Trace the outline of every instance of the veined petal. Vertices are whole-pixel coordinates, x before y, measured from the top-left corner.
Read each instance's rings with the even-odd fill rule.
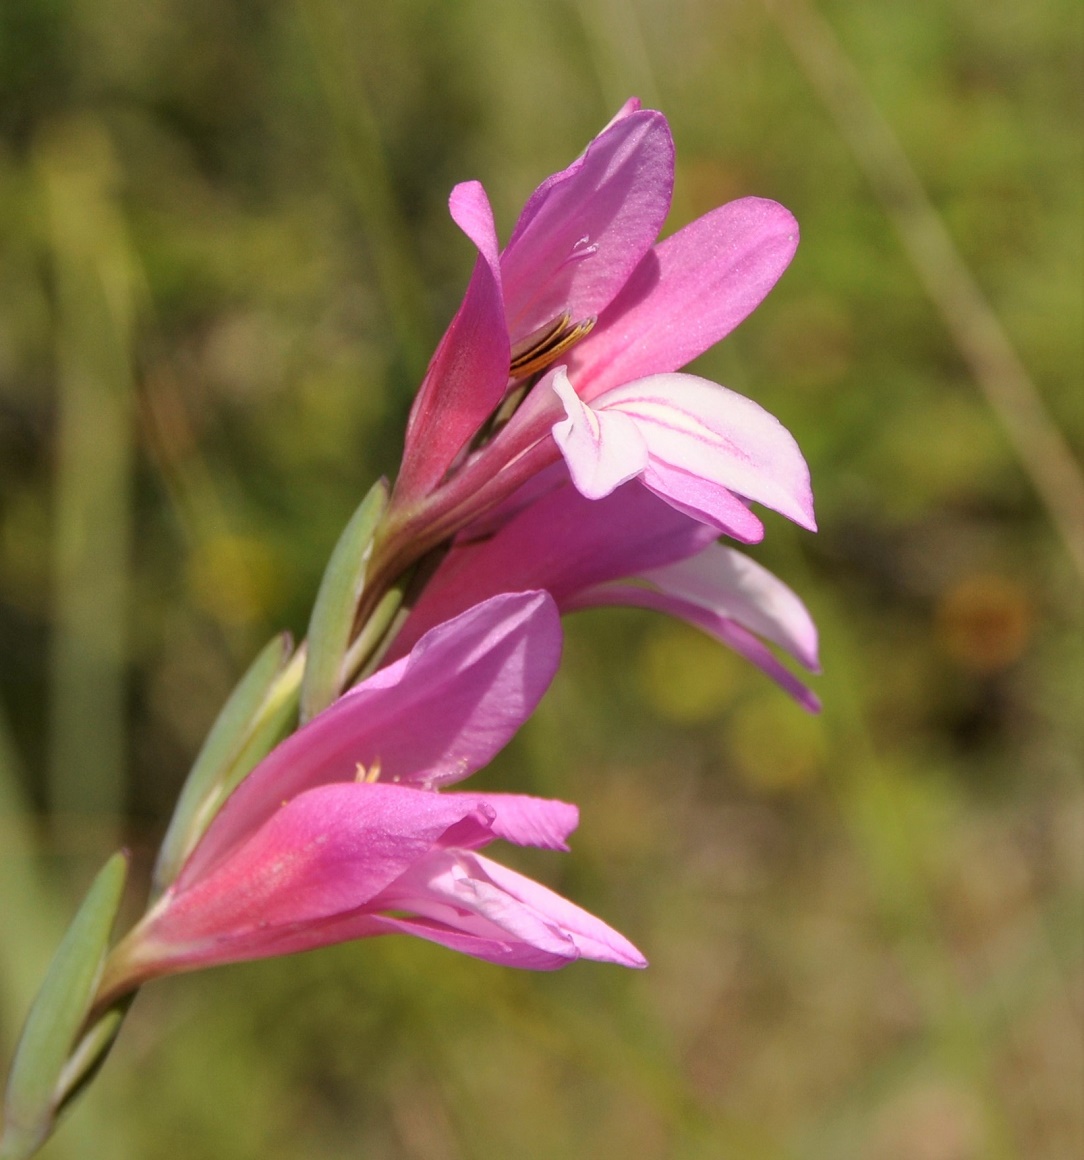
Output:
[[[807,529],[816,530],[808,469],[793,436],[771,415],[752,400],[702,378],[684,374],[658,374],[617,387],[597,398],[592,405],[596,412],[616,411],[633,419],[646,443],[651,461],[676,468],[776,510]]]
[[[496,232],[489,203],[481,184],[469,181],[454,188],[449,203],[453,218],[480,251],[462,304],[437,348],[411,410],[407,428],[403,460],[395,495],[401,504],[415,500],[439,484],[455,458],[497,406],[507,388],[510,348],[504,309]]]
[[[696,555],[676,563],[641,573],[641,578],[648,581],[664,593],[695,604],[731,620],[782,648],[811,671],[819,671],[817,628],[805,605],[793,590],[767,569],[741,552],[713,543]]]
[[[529,198],[500,260],[508,322],[513,341],[520,340],[567,312],[574,322],[596,315],[609,303],[652,244],[668,213],[673,183],[674,151],[667,121],[659,112],[637,109],[618,116],[570,167],[544,181]]]
[[[627,940],[598,919],[539,884],[484,857],[462,851],[449,850],[431,855],[396,881],[375,901],[386,909],[410,910],[418,919],[387,919],[388,925],[500,964],[542,969],[560,966],[581,957],[641,967],[647,962]]]
[[[564,457],[573,481],[580,492],[589,499],[599,499],[609,494],[621,484],[640,474],[648,463],[648,445],[636,422],[618,410],[595,410],[579,400],[562,366],[549,379],[565,407],[567,418],[554,425],[553,436]]]
[[[798,243],[798,224],[788,210],[770,200],[750,197],[731,202],[701,217],[654,247],[642,260],[621,291],[600,316],[592,333],[569,354],[570,374],[584,398],[591,400],[610,388],[650,374],[677,371],[727,335],[759,305],[791,261]]]
[[[573,939],[582,957],[640,968],[647,966],[647,960],[632,943],[599,919],[543,885],[485,857],[476,856],[476,861],[494,884],[524,905],[543,915]]]
[[[496,596],[426,633],[409,655],[358,685],[277,747],[240,784],[217,815],[181,874],[186,882],[203,875],[277,811],[282,802],[318,785],[352,780],[375,770],[382,781],[436,786],[462,779],[487,762],[510,738],[531,713],[553,677],[560,658],[561,634],[557,609],[548,593],[532,592]]]

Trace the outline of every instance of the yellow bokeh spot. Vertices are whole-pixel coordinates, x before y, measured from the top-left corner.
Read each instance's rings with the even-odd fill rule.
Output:
[[[214,536],[199,545],[189,561],[187,569],[188,584],[196,603],[226,626],[242,626],[256,620],[266,612],[274,596],[275,582],[274,562],[270,551],[260,540],[237,536]]]
[[[730,702],[739,679],[738,659],[722,645],[694,629],[676,622],[664,622],[645,641],[639,658],[638,675],[642,694],[649,705],[662,718],[684,724],[702,722],[715,716]]]
[[[769,689],[759,698],[742,706],[729,723],[724,738],[724,747],[733,769],[742,779],[755,788],[776,792],[802,788],[814,781],[823,768],[825,757],[825,741],[820,718],[806,713],[782,693]]]

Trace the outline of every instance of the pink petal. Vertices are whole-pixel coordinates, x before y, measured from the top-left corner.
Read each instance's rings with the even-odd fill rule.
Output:
[[[548,378],[564,405],[567,417],[553,426],[553,436],[564,457],[573,481],[580,492],[589,499],[599,499],[611,493],[616,487],[640,474],[648,464],[648,446],[636,423],[618,410],[596,411],[580,401],[561,366]]]
[[[418,920],[386,920],[389,925],[490,961],[534,969],[554,968],[583,957],[642,968],[647,961],[627,940],[592,915],[531,880],[482,857],[461,851],[447,851],[431,856],[402,876],[376,900],[387,909],[404,909],[418,916]]]
[[[468,181],[456,185],[449,196],[449,214],[463,232],[476,246],[482,259],[499,273],[499,245],[491,207],[483,186],[477,181]]]
[[[780,512],[800,525],[815,530],[815,520],[807,466],[793,437],[776,419],[752,400],[702,378],[681,374],[658,374],[617,387],[597,398],[591,406],[597,412],[617,411],[632,418],[647,444],[651,462],[678,469]],[[724,524],[732,511],[719,513]]]
[[[697,555],[679,562],[643,572],[641,576],[666,594],[698,605],[718,615],[735,621],[752,632],[776,644],[812,671],[819,671],[817,629],[806,607],[794,591],[760,564],[736,550],[712,543]]]
[[[486,763],[510,738],[531,713],[553,677],[560,658],[561,634],[557,609],[547,593],[534,592],[498,595],[425,634],[409,655],[361,683],[273,750],[234,791],[196,848],[181,876],[186,882],[203,875],[275,813],[283,801],[322,783],[353,781],[360,767],[367,772],[378,765],[381,780],[430,786],[458,781]]]
[[[737,200],[708,213],[656,246],[645,256],[620,293],[603,312],[593,332],[569,354],[570,375],[585,399],[592,400],[611,387],[651,374],[676,371],[723,338],[757,307],[789,264],[798,244],[798,225],[787,209],[769,200],[751,197]]]
[[[506,794],[438,794],[411,787],[355,782],[320,786],[284,804],[261,828],[205,877],[181,881],[164,897],[138,934],[139,957],[156,963],[154,974],[300,951],[337,942],[387,932],[375,911],[407,908],[422,917],[441,917],[446,900],[438,888],[447,866],[476,863],[469,851],[501,837],[523,844],[561,850],[578,821],[578,810],[567,803]],[[531,934],[535,948],[555,947],[564,961],[577,956],[567,938],[530,911],[514,908],[504,927]],[[468,894],[494,890],[485,877]],[[501,898],[491,901],[489,910],[501,910]]]
[[[449,830],[441,840],[443,846],[476,848],[498,838],[523,846],[568,851],[567,838],[578,826],[580,810],[574,805],[557,800],[510,794],[474,794],[457,792],[443,794],[444,798],[457,798],[472,805],[475,811],[481,810],[487,818],[485,832],[472,839]]]
[[[650,461],[641,478],[641,483],[649,490],[679,511],[743,543],[758,543],[764,538],[764,527],[760,520],[739,497],[722,485],[659,461]]]
[[[544,181],[529,198],[500,261],[508,320],[513,341],[524,338],[566,312],[576,321],[597,315],[617,293],[652,244],[668,213],[673,181],[673,144],[665,118],[655,111],[641,110],[617,117],[570,167]]]
[[[478,182],[470,182],[455,187],[450,198],[451,214],[480,252],[463,302],[436,350],[412,408],[408,423],[403,462],[395,489],[399,503],[408,503],[426,494],[441,481],[454,459],[500,402],[507,386],[510,354],[493,217],[485,192]]]
[[[634,945],[599,919],[543,885],[485,857],[476,856],[476,861],[493,883],[524,905],[543,915],[573,939],[582,957],[640,968],[647,966],[647,960]]]
[[[470,933],[446,925],[437,919],[380,916],[366,916],[367,933],[380,934],[405,934],[424,939],[460,953],[501,966],[531,970],[556,970],[567,966],[580,956],[572,940],[554,941],[547,950],[523,941],[513,941],[498,929],[489,930],[486,934]]]
[[[715,530],[674,510],[672,506],[632,481],[601,500],[588,500],[572,484],[563,463],[558,465],[564,482],[526,504],[482,540],[456,543],[430,580],[393,645],[391,658],[405,653],[426,630],[497,592],[545,588],[561,606],[583,588],[665,565],[695,554],[715,538]],[[759,526],[759,522],[739,503],[741,509]]]
[[[181,955],[188,965],[206,965],[268,954],[284,931],[304,925],[314,928],[302,942],[311,947],[327,942],[320,924],[361,908],[433,850],[446,832],[474,817],[474,831],[487,831],[493,810],[459,794],[442,795],[399,786],[352,782],[321,786],[284,803],[256,832],[204,877],[193,873],[190,865],[155,910],[147,926],[147,935],[156,946],[171,948],[171,958]]]

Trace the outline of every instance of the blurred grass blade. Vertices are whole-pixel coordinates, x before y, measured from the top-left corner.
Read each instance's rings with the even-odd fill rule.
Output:
[[[374,532],[387,506],[388,486],[382,479],[372,487],[355,512],[336,545],[322,579],[309,624],[308,638],[308,656],[300,695],[300,715],[303,723],[331,703],[340,691],[343,678],[343,658],[347,651]]]
[[[33,1154],[50,1133],[56,1116],[60,1078],[76,1037],[92,1003],[127,876],[127,854],[118,851],[100,871],[56,953],[28,1017],[14,1061],[6,1095],[4,1132],[0,1140],[0,1160],[20,1160]]]
[[[52,661],[49,804],[54,814],[95,815],[115,826],[123,807],[125,757],[125,672],[130,540],[130,498],[133,454],[133,372],[132,368],[133,286],[130,252],[116,198],[117,168],[109,139],[96,121],[74,120],[42,138],[36,156],[38,175],[48,213],[49,239],[55,284],[55,326],[58,381],[54,534],[54,619]]]
[[[194,763],[183,788],[160,851],[154,875],[155,890],[159,892],[172,881],[213,814],[211,802],[222,798],[220,787],[258,748],[265,731],[268,703],[291,657],[292,642],[288,633],[275,637],[260,653],[230,696],[214,723]],[[244,771],[251,768],[263,753],[258,753]]]
[[[323,0],[297,0],[301,23],[311,46],[337,144],[338,160],[357,206],[382,295],[395,335],[398,354],[410,379],[420,381],[427,364],[431,348],[429,320],[425,308],[426,295],[411,247],[411,232],[401,210],[377,119],[372,109],[361,68],[367,56],[361,48],[366,42],[364,14],[352,12],[353,7]]]
[[[996,313],[962,255],[893,128],[880,111],[856,66],[819,8],[805,0],[764,0],[807,78],[832,118],[895,228],[914,267],[987,402],[1003,425],[1020,463],[1044,505],[1078,572],[1084,578],[1084,473]]]
[[[0,912],[3,916],[3,936],[0,940],[0,1029],[17,1028],[37,989],[42,970],[63,932],[63,920],[58,917],[56,900],[41,869],[30,813],[21,791],[18,759],[4,711],[0,708]],[[4,1041],[0,1046],[6,1056],[13,1045]]]

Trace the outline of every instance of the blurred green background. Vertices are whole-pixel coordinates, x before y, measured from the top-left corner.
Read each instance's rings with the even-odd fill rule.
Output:
[[[668,114],[678,146],[677,198],[668,231],[729,198],[756,193],[786,203],[804,230],[797,260],[761,309],[695,369],[761,401],[794,431],[811,464],[822,531],[815,538],[774,517],[755,555],[803,593],[822,627],[824,715],[810,719],[755,671],[685,627],[640,613],[587,613],[568,622],[566,663],[542,710],[479,784],[569,798],[583,808],[571,855],[506,856],[615,924],[653,961],[643,974],[583,963],[550,977],[511,973],[406,939],[379,940],[153,984],[140,999],[96,1088],[43,1155],[118,1160],[292,1160],[296,1158],[740,1158],[744,1160],[1067,1160],[1084,1152],[1081,578],[1029,476],[1057,466],[1041,454],[1025,464],[985,399],[959,335],[967,312],[936,246],[921,269],[900,241],[893,221],[946,228],[1079,460],[1084,442],[1080,7],[1070,1],[947,0],[894,6],[835,0],[820,9],[745,0],[401,0],[2,0],[0,31],[0,1055],[6,1062],[42,967],[89,876],[118,840],[131,845],[139,888],[192,755],[234,679],[275,629],[303,630],[320,572],[337,534],[374,476],[395,471],[410,396],[470,274],[471,249],[446,216],[446,195],[456,180],[483,179],[504,237],[532,186],[571,159],[631,92]],[[866,118],[874,106],[888,119],[932,200],[933,217],[917,212]]]

